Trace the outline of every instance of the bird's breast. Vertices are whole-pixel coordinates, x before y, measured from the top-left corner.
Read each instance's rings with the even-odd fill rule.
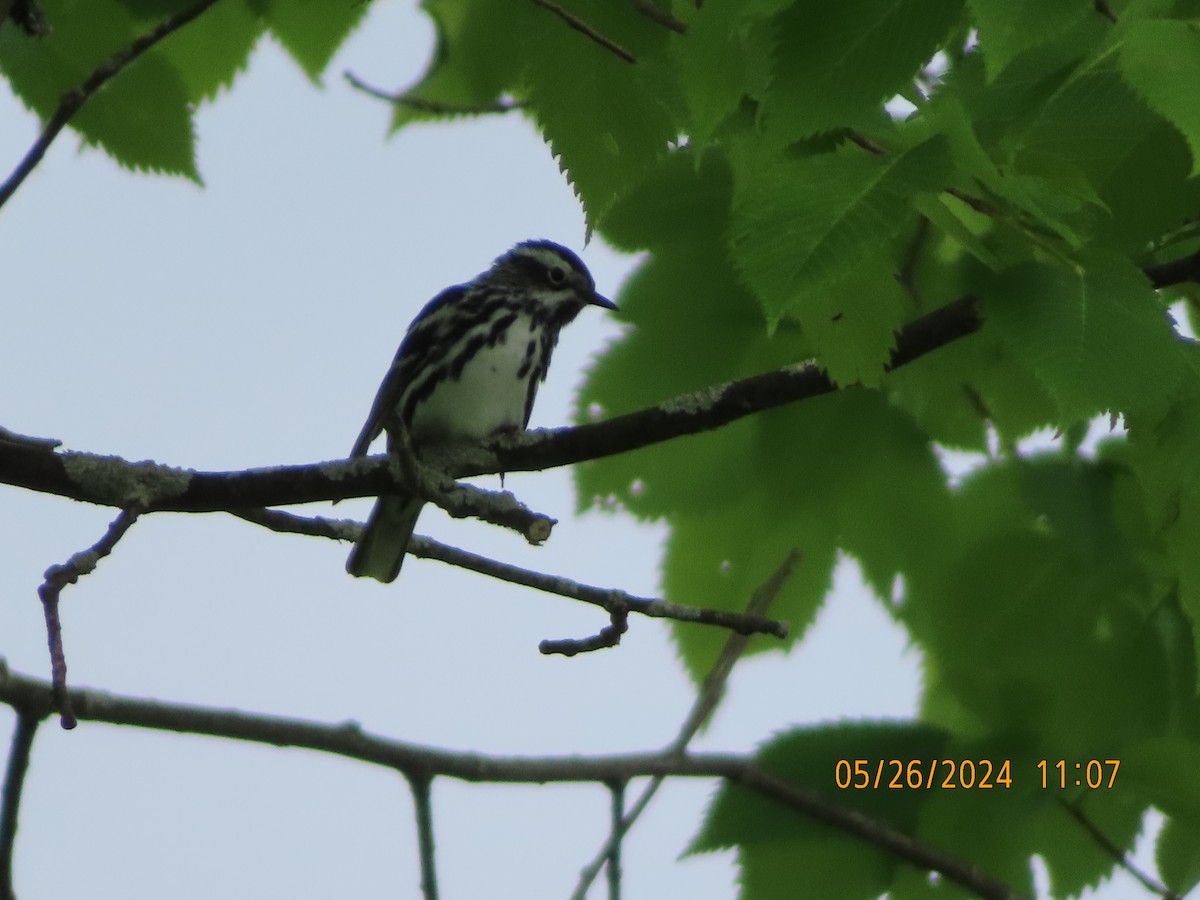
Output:
[[[538,325],[526,315],[515,315],[507,327],[497,329],[494,321],[473,326],[451,350],[439,368],[438,380],[413,410],[410,433],[415,442],[453,439],[482,440],[502,430],[522,430],[531,389],[535,390],[543,367],[543,348]]]

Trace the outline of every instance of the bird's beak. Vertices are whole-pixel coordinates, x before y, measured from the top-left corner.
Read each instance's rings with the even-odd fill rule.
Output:
[[[588,300],[588,305],[594,305],[614,311],[618,310],[618,306],[611,300],[598,293],[593,292]]]

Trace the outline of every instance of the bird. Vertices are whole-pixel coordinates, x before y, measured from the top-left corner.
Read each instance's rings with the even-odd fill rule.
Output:
[[[559,334],[588,305],[616,311],[617,305],[596,291],[595,280],[579,256],[560,244],[541,239],[521,241],[496,259],[490,267],[470,281],[447,288],[430,300],[412,321],[379,388],[366,421],[351,450],[351,458],[363,457],[379,434],[387,431],[389,453],[401,439],[399,428],[405,429],[413,449],[444,442],[482,442],[496,435],[526,430],[539,386],[544,381]],[[407,493],[380,495],[345,565],[351,575],[391,583],[398,576],[424,500]]]

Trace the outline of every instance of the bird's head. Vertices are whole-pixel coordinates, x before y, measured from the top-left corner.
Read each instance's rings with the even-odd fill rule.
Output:
[[[617,309],[616,304],[596,291],[594,279],[581,259],[568,248],[547,240],[530,240],[518,244],[497,259],[485,277],[516,288],[534,297],[547,306],[580,309],[587,305],[594,305],[613,310]]]

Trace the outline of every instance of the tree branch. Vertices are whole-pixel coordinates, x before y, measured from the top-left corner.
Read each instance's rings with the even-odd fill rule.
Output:
[[[50,653],[54,692],[61,715],[61,724],[64,729],[75,728],[76,720],[72,712],[66,687],[66,675],[67,669],[62,639],[59,606],[61,591],[68,585],[76,583],[79,578],[92,572],[100,560],[110,554],[115,546],[138,518],[139,513],[135,508],[124,510],[115,518],[99,541],[86,550],[72,555],[65,564],[50,566],[44,573],[45,580],[37,590],[43,605],[47,628],[47,639]]]
[[[90,453],[60,452],[0,442],[0,483],[118,508],[137,505],[147,511],[213,512],[380,495],[398,487],[386,456],[299,465],[217,472],[202,472]],[[833,392],[836,388],[814,364],[793,366],[676,397],[649,408],[601,422],[572,427],[528,432],[498,442],[490,449],[459,449],[442,461],[442,467],[459,476],[542,470],[625,452],[720,427],[759,412]],[[982,322],[975,298],[968,295],[907,324],[899,333],[889,368],[894,369],[979,330]]]
[[[32,744],[39,722],[39,718],[18,707],[16,724],[13,734],[2,795],[0,799],[0,900],[12,900],[15,896],[12,877],[12,863],[19,809],[25,776],[28,769]]]
[[[727,628],[739,634],[768,634],[784,639],[788,633],[787,623],[760,616],[735,613],[722,610],[686,606],[652,598],[642,598],[619,590],[586,585],[568,578],[537,572],[447,545],[422,535],[414,535],[408,550],[410,555],[439,561],[512,583],[602,607],[612,615],[632,611],[649,617],[670,619]],[[364,526],[352,520],[338,520],[321,517],[309,518],[278,510],[233,510],[235,516],[278,532],[304,534],[354,542]]]
[[[432,777],[424,773],[408,773],[406,777],[409,783],[413,799],[417,830],[421,878],[421,886],[424,900],[438,900],[438,882],[437,878],[431,795]]]
[[[614,610],[610,615],[610,624],[595,635],[582,639],[543,640],[539,645],[539,652],[545,655],[562,655],[571,657],[581,653],[616,647],[620,642],[621,637],[628,629],[628,608]]]
[[[193,21],[215,4],[218,0],[202,0],[194,5],[165,20],[121,50],[106,59],[79,85],[63,94],[58,105],[36,141],[5,182],[0,187],[0,206],[4,205],[38,164],[55,138],[90,97],[143,53],[175,31]]]
[[[368,735],[354,721],[338,725],[122,696],[99,691],[70,689],[70,699],[80,719],[310,749],[388,767],[409,775],[444,776],[472,782],[512,783],[595,782],[606,784],[638,777],[723,778],[837,830],[867,842],[922,869],[936,871],[987,900],[1016,900],[1017,894],[970,863],[908,837],[884,823],[832,802],[816,790],[786,781],[756,765],[750,757],[716,753],[681,755],[669,752],[553,757],[496,756],[447,750]],[[54,701],[50,683],[10,672],[0,659],[0,701],[40,718],[53,711]]]

